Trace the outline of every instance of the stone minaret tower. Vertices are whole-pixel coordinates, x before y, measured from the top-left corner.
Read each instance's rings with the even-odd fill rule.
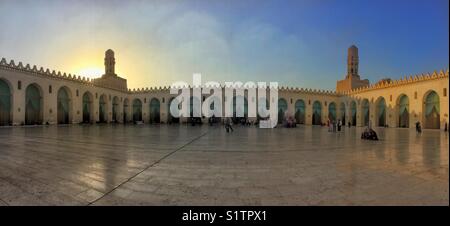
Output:
[[[347,75],[346,75],[344,80],[337,81],[336,90],[338,92],[342,92],[351,90],[357,88],[367,86],[369,85],[369,80],[366,79],[362,80],[360,79],[359,70],[359,63],[358,48],[354,45],[353,45],[348,48],[347,67]]]
[[[115,74],[115,62],[114,51],[110,49],[108,49],[105,53],[104,63],[105,67],[105,74],[100,78],[94,79],[94,83],[97,87],[98,86],[115,89],[118,90],[127,91],[127,80]]]
[[[351,45],[353,46],[349,47],[348,52],[347,66],[348,70],[346,78],[353,77],[359,77],[358,71],[359,63],[358,49],[355,45]]]
[[[108,75],[115,75],[115,62],[114,51],[110,49],[108,49],[105,53],[104,66],[105,64],[105,74]]]

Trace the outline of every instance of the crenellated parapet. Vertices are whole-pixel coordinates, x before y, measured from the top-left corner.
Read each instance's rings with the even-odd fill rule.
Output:
[[[0,68],[5,70],[22,72],[32,76],[37,76],[51,79],[64,80],[79,83],[88,86],[92,86],[111,89],[115,89],[110,87],[100,85],[94,83],[95,79],[91,79],[86,77],[68,73],[52,70],[46,68],[45,70],[42,66],[38,68],[35,64],[31,68],[30,64],[26,64],[24,67],[22,61],[16,64],[14,60],[12,60],[8,63],[6,59],[2,58],[0,61]],[[116,90],[123,92],[125,90]]]
[[[86,85],[92,85],[92,80],[89,78],[79,76],[65,73],[66,72],[62,73],[60,71],[56,72],[55,70],[45,69],[42,67],[38,68],[36,65],[30,66],[30,64],[26,64],[24,67],[22,62],[15,64],[14,60],[11,60],[8,64],[5,58],[2,58],[0,62],[0,68],[5,70],[9,70],[23,72],[31,75],[45,77],[53,79],[57,79],[68,80],[74,82],[82,83]]]
[[[289,87],[281,87],[280,91],[282,92],[297,93],[313,95],[318,95],[335,96],[339,96],[339,94],[338,93],[334,91],[317,89],[305,88],[301,88],[295,87],[297,88]]]
[[[161,87],[154,87],[138,88],[128,89],[128,92],[131,94],[135,94],[150,93],[167,92],[171,91],[169,90],[171,89],[165,86],[163,87],[159,86]]]
[[[435,71],[432,74],[428,73],[419,75],[415,75],[405,76],[402,78],[397,80],[393,80],[387,81],[387,80],[375,83],[375,84],[369,86],[361,87],[354,89],[348,91],[340,92],[340,94],[345,95],[349,95],[361,93],[379,89],[391,88],[394,87],[405,86],[417,83],[441,79],[448,79],[449,75],[449,71],[448,69],[445,73],[444,70],[440,70],[439,72]]]
[[[0,69],[21,72],[33,76],[37,76],[51,79],[64,80],[74,82],[88,86],[98,87],[115,90],[129,94],[139,94],[165,92],[170,92],[171,86],[165,86],[128,89],[126,86],[126,80],[117,76],[113,78],[103,78],[92,79],[71,74],[64,73],[46,68],[40,67],[39,68],[35,65],[31,66],[28,64],[24,65],[21,61],[16,64],[13,59],[8,62],[3,57],[0,61]],[[449,70],[440,70],[439,72],[435,71],[432,73],[410,76],[406,76],[400,79],[396,80],[385,79],[372,85],[356,88],[346,91],[337,92],[335,91],[315,89],[308,88],[288,87],[282,86],[277,88],[279,92],[288,93],[296,93],[310,95],[322,95],[339,97],[345,95],[351,95],[376,90],[409,85],[417,83],[440,79],[448,79],[449,75]],[[189,85],[184,87],[174,87],[178,89],[187,88],[201,88],[205,89],[220,88],[218,87],[204,85],[200,87],[194,87]],[[224,85],[220,85],[221,89],[230,88],[237,88]],[[112,83],[109,81],[105,81],[105,79],[113,79]],[[247,87],[243,86],[243,88],[256,88],[254,87]],[[266,87],[269,89],[270,85]],[[121,83],[118,85],[115,83]]]
[[[326,90],[301,88],[295,87],[286,87],[282,86],[277,88],[273,87],[271,87],[276,89],[280,92],[295,93],[307,94],[312,95],[318,95],[337,96],[342,95],[334,91]],[[171,87],[170,86],[166,86],[162,87],[161,86],[157,87],[152,87],[127,89],[132,94],[158,93],[159,92],[170,92]],[[228,86],[227,85],[213,86],[206,85],[200,86],[196,86],[196,87],[189,85],[185,85],[187,86],[182,86],[172,87],[176,89],[190,88],[188,89],[197,88],[208,89],[219,88],[223,89],[228,88],[236,88],[238,87]],[[255,88],[257,87],[253,87],[249,86],[250,87],[244,87],[244,89],[251,88]],[[266,90],[269,90],[270,86],[267,86]]]

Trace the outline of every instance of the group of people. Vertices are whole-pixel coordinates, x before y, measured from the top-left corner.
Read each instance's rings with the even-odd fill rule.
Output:
[[[192,126],[194,126],[198,124],[199,125],[203,124],[202,123],[202,121],[200,117],[190,117],[190,122]]]
[[[341,131],[342,127],[342,125],[343,125],[341,120],[333,121],[328,120],[327,123],[328,131],[330,132],[334,132]]]
[[[361,136],[361,139],[372,140],[378,140],[378,138],[377,134],[372,128],[372,122],[370,119],[367,127],[366,127]]]
[[[361,136],[361,139],[374,140],[378,140],[378,138],[377,134],[373,129],[368,126],[363,132]]]
[[[361,135],[361,139],[375,140],[379,140],[378,139],[377,133],[371,128],[371,121],[369,121],[368,125]],[[329,133],[330,132],[334,132],[341,131],[343,125],[341,120],[333,121],[328,120],[327,123]],[[232,126],[233,122],[232,122],[231,118],[227,117],[224,121],[224,125],[227,133],[231,132],[235,132]],[[285,122],[285,127],[292,128],[290,127],[295,127],[296,123],[295,124],[295,120],[289,120],[289,117]],[[417,133],[421,133],[422,132],[422,128],[421,124],[418,120],[415,124],[416,131]],[[249,126],[254,124],[254,122],[250,121],[247,119],[244,121],[240,121],[242,125],[244,125]],[[211,126],[214,121],[215,121],[214,117],[209,120]],[[445,125],[445,132],[449,131],[448,130],[447,126],[448,126],[446,122]],[[192,122],[194,126],[196,120],[192,120]],[[351,123],[348,123],[348,127],[351,127]]]
[[[284,127],[289,128],[295,128],[297,124],[296,120],[295,118],[291,116],[287,116],[285,119],[284,123],[283,121]]]
[[[236,124],[240,124],[244,126],[248,126],[255,125],[255,122],[250,120],[247,118],[233,118],[235,119],[231,121]]]

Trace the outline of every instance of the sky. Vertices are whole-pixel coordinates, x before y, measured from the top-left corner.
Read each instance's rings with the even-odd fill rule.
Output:
[[[373,83],[385,77],[398,78],[407,75],[419,74],[449,68],[449,0],[301,0],[292,1],[246,0],[212,0],[120,1],[112,0],[82,1],[68,0],[64,1],[48,0],[0,0],[0,57],[52,69],[93,78],[101,76],[104,70],[103,62],[105,50],[112,49],[116,52],[116,74],[127,79],[129,88],[167,86],[176,81],[192,82],[192,73],[201,73],[203,81],[277,82],[282,86],[335,90],[336,81],[345,78],[347,48],[353,44],[358,46],[360,59],[359,74]]]

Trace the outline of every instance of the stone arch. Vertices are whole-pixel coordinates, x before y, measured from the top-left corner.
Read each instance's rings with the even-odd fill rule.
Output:
[[[245,118],[245,120],[248,116],[248,101],[246,97],[244,96],[239,95],[233,97],[232,107],[233,111],[233,121],[235,121],[235,122],[240,118]],[[244,105],[242,110],[242,106],[237,104],[238,100],[240,103],[242,99]],[[243,117],[242,115],[243,112]]]
[[[288,109],[288,105],[286,100],[283,98],[279,98],[278,103],[278,110],[277,108],[278,116],[278,124],[284,123],[282,122],[285,121],[285,115]]]
[[[0,126],[9,125],[11,125],[12,115],[12,102],[13,104],[12,97],[12,91],[11,86],[8,81],[0,78]]]
[[[87,91],[83,94],[82,99],[82,111],[83,123],[89,123],[93,121],[94,120],[93,107],[93,95],[88,91]]]
[[[160,123],[160,101],[156,98],[152,98],[150,102],[149,109],[150,107],[149,115],[150,119],[150,123]]]
[[[142,121],[142,102],[141,100],[136,98],[136,99],[133,100],[133,122]]]
[[[300,99],[295,102],[295,118],[297,123],[301,124],[305,124],[305,119],[306,107],[305,102],[301,99]]]
[[[29,125],[42,124],[43,122],[43,94],[42,89],[38,84],[34,83],[29,85],[28,85],[26,89],[25,102],[25,124]]]
[[[129,121],[128,117],[129,117],[130,108],[129,104],[129,99],[127,98],[125,98],[123,102],[123,123],[127,123]]]
[[[192,96],[190,97],[189,106],[189,115],[192,119],[192,117],[198,117],[193,115],[196,115],[199,113],[200,116],[201,114],[201,100],[196,97]],[[194,108],[195,106],[195,110]],[[195,114],[194,113],[195,111]]]
[[[72,116],[73,118],[72,110],[73,112],[72,103],[72,93],[68,87],[67,86],[63,86],[59,88],[57,96],[57,118],[58,124],[68,124],[72,122]]]
[[[223,113],[223,103],[220,97],[216,96],[209,96],[205,101],[203,104],[205,104],[208,106],[207,109],[209,111],[208,114],[204,114],[206,118],[210,113],[211,115],[212,116],[208,117],[208,123],[216,123],[221,122],[222,117]],[[244,113],[247,118],[248,115],[248,108],[246,104],[247,104],[245,99],[244,104]],[[207,110],[205,109],[201,108],[203,109],[201,110]]]
[[[102,94],[99,99],[99,122],[102,123],[107,123],[108,121],[108,101],[107,96],[104,94]]]
[[[403,94],[400,94],[396,101],[396,109],[397,115],[396,120],[398,120],[397,122],[397,126],[401,128],[408,128],[410,127],[409,122],[409,116],[410,112],[409,105],[409,98],[407,95]]]
[[[179,101],[174,97],[172,97],[168,102],[168,111],[167,115],[168,119],[167,122],[170,123],[178,123],[180,122],[180,118],[178,117],[174,117],[171,113],[171,105],[173,101],[177,101],[175,102],[174,102],[178,107],[173,109],[173,111],[175,111],[179,113],[181,103],[178,103]],[[176,104],[177,102],[178,104]]]
[[[424,128],[431,129],[440,129],[440,98],[437,92],[433,90],[428,90],[425,94],[423,98],[423,116]]]
[[[259,97],[257,103],[257,121],[269,119],[269,115],[265,116],[260,115],[260,112],[268,112],[269,108],[270,108],[270,104],[269,97],[265,96],[267,97]]]
[[[320,102],[321,101],[314,101],[313,106],[312,123],[314,125],[322,125],[322,106]]]
[[[113,97],[112,106],[112,121],[114,122],[118,122],[119,120],[119,115],[120,111],[119,110],[119,98],[116,96]]]
[[[329,103],[328,108],[328,118],[330,121],[331,122],[335,122],[337,118],[337,111],[336,104],[334,102],[330,102],[332,103]]]
[[[356,101],[352,101],[350,105],[350,116],[351,124],[354,126],[358,125],[357,124],[357,106]]]
[[[346,114],[347,116],[346,111],[346,106],[344,102],[342,102],[341,101],[339,110],[340,112],[340,118],[342,125],[344,125],[345,126],[347,121],[346,118],[347,120]]]
[[[367,99],[363,99],[361,105],[361,111],[362,125],[365,126],[369,126],[370,120],[370,109],[369,100]]]
[[[387,107],[386,102],[384,97],[380,97],[376,100],[375,105],[375,125],[381,127],[387,126],[386,125],[387,115]]]

